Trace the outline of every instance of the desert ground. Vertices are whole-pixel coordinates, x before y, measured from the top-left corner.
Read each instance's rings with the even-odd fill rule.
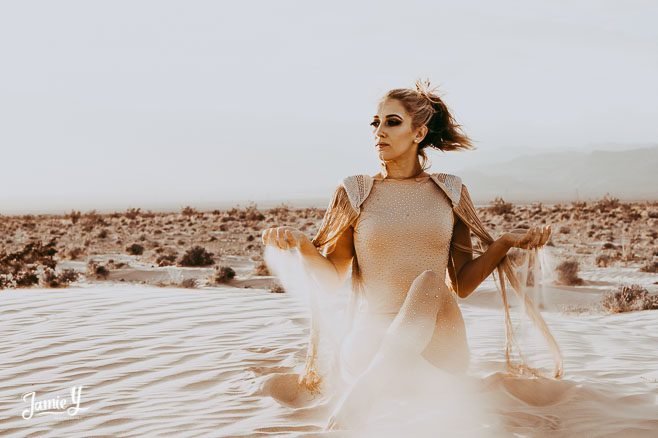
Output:
[[[71,211],[64,215],[0,216],[0,278],[3,345],[0,351],[0,432],[9,436],[63,435],[128,436],[166,435],[207,436],[319,435],[325,419],[316,411],[302,411],[263,394],[263,384],[272,373],[292,373],[303,364],[309,325],[308,311],[282,288],[263,261],[262,230],[273,226],[292,225],[313,238],[325,211],[321,208],[295,208],[285,205],[263,211],[253,205],[226,210],[198,211],[190,206],[176,212],[154,212],[138,209],[109,213]],[[568,389],[560,403],[518,416],[507,413],[505,425],[520,436],[653,436],[658,429],[658,308],[657,239],[658,202],[626,203],[609,196],[596,201],[553,204],[512,205],[499,198],[479,208],[479,214],[494,236],[511,229],[550,224],[553,232],[547,247],[550,285],[534,298],[563,351]],[[490,278],[470,298],[460,301],[472,351],[472,375],[492,379],[504,368],[501,300]],[[30,404],[21,397],[33,390],[36,399],[63,397],[76,385],[83,385],[80,412],[22,417]],[[511,386],[503,395],[516,399]],[[520,262],[521,255],[513,251],[511,257]]]

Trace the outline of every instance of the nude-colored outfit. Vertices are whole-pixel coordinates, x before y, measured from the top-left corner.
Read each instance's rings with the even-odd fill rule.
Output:
[[[354,246],[364,284],[365,296],[369,312],[378,313],[397,313],[413,280],[423,271],[429,269],[445,273],[448,260],[448,255],[454,222],[452,207],[448,198],[442,191],[428,176],[422,179],[396,180],[389,179],[375,180],[370,193],[362,205],[362,209],[354,228]]]
[[[454,223],[454,218],[451,201],[429,176],[401,180],[375,178],[369,194],[361,206],[361,211],[354,225],[354,248],[363,281],[364,300],[357,313],[353,328],[343,343],[341,351],[341,373],[346,381],[351,382],[363,371],[379,348],[386,330],[402,307],[412,283],[423,271],[431,270],[445,277]],[[448,311],[438,317],[446,322],[450,319],[450,325],[464,326],[457,306],[444,306]],[[444,326],[442,336],[450,336]],[[446,325],[437,320],[439,326]]]

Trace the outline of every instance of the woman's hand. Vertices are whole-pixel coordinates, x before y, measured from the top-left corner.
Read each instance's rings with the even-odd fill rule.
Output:
[[[280,227],[273,227],[264,230],[262,234],[262,241],[264,245],[272,245],[281,249],[286,250],[297,248],[302,248],[302,247],[312,243],[306,235],[294,227],[286,226]]]
[[[512,232],[504,234],[501,238],[510,248],[515,247],[525,249],[532,249],[541,247],[547,242],[550,236],[551,232],[550,226],[546,226],[544,227],[533,227],[527,230],[521,229],[513,230]]]

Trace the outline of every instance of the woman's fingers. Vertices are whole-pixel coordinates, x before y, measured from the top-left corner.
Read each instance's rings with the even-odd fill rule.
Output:
[[[546,226],[545,228],[544,226],[544,231],[542,237],[542,239],[540,243],[540,246],[543,246],[548,242],[548,238],[549,240],[551,234],[551,230],[550,226]]]
[[[271,245],[281,249],[286,249],[295,248],[297,240],[295,238],[293,231],[284,227],[272,227],[274,228],[269,228],[263,231],[263,245]]]
[[[267,229],[265,229],[262,234],[262,241],[263,245],[268,245],[270,240],[271,227]]]
[[[515,231],[509,234],[515,238],[515,242],[512,246],[524,249],[534,249],[543,246],[548,240],[550,238],[551,232],[550,226],[546,226],[542,227],[534,227],[527,229],[521,234]]]
[[[533,248],[537,248],[540,244],[542,237],[542,230],[539,228],[535,227],[534,232],[533,240],[532,245],[533,243]]]
[[[285,239],[287,249],[292,249],[295,245],[295,240],[293,235],[292,234],[291,230],[287,229],[285,230],[284,231],[284,241]]]
[[[272,227],[274,228],[269,228],[263,231],[262,236],[262,241],[264,245],[272,245],[285,250],[294,248],[299,246],[299,240],[295,231],[295,229],[284,227]]]
[[[285,240],[285,229],[281,227],[278,227],[276,231],[277,235],[277,244],[279,248],[283,249],[287,249],[287,244]]]

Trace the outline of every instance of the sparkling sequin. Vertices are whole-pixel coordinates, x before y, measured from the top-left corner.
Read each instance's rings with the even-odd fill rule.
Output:
[[[375,178],[365,175],[349,178],[346,187],[354,208],[359,214],[354,224],[354,248],[363,284],[363,301],[355,320],[355,324],[341,349],[342,376],[349,382],[365,370],[380,345],[386,350],[422,354],[431,362],[438,364],[447,358],[459,357],[458,367],[464,368],[467,360],[467,345],[463,320],[455,299],[445,283],[450,244],[454,225],[453,200],[442,186],[434,178],[429,176],[402,180]]]
[[[375,180],[368,196],[361,205],[361,211],[354,228],[354,246],[364,284],[364,295],[368,311],[379,313],[391,313],[399,310],[414,279],[426,269],[445,274],[454,221],[451,202],[446,195],[429,177],[407,180]]]

